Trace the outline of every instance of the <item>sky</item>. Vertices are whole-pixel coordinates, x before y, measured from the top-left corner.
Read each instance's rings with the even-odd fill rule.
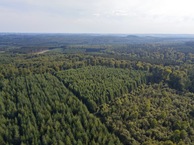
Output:
[[[194,34],[194,0],[0,0],[0,32],[9,32],[32,33],[97,33],[142,34]]]

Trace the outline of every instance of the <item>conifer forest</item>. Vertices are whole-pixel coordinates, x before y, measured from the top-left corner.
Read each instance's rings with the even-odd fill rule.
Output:
[[[127,35],[73,34],[54,34],[0,33],[0,145],[190,145],[194,144],[194,37],[177,35],[178,36],[162,35],[147,36],[145,35]]]

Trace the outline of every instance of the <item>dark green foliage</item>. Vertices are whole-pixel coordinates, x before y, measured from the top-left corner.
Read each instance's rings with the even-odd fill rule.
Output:
[[[0,145],[12,144],[17,145],[30,144],[35,145],[39,144],[48,145],[54,144],[65,145],[83,145],[87,144],[95,145],[130,144],[134,145],[139,144],[150,145],[154,144],[165,145],[173,145],[194,144],[194,67],[193,63],[194,61],[193,40],[189,38],[165,38],[130,36],[109,36],[73,35],[69,34],[59,35],[51,34],[47,35],[41,34],[0,34],[0,141]],[[42,53],[46,50],[50,51],[46,53]]]
[[[67,71],[63,71],[59,73],[57,73],[57,75],[69,89],[85,103],[91,112],[93,112],[97,111],[97,107],[114,99],[123,95],[134,90],[140,85],[144,83],[146,83],[146,76],[145,72],[141,71],[136,71],[127,69],[123,69],[109,68],[99,66],[97,67],[86,67],[79,69],[71,69]]]
[[[0,139],[1,143],[18,144],[24,143],[37,145],[38,144],[63,144],[61,143],[70,144],[90,144],[90,142],[94,141],[94,143],[103,144],[107,144],[110,140],[114,144],[120,144],[119,140],[115,136],[110,134],[105,126],[93,115],[88,112],[86,107],[68,90],[65,87],[57,78],[48,74],[43,75],[32,75],[24,77],[19,77],[9,81],[8,85],[4,87],[1,93],[1,108],[0,131],[1,137]]]

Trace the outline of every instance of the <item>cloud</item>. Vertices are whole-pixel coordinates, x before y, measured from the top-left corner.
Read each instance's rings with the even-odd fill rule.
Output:
[[[54,0],[0,0],[0,16],[1,22],[0,27],[0,31],[29,31],[60,32],[94,32],[105,33],[109,32],[124,33],[158,33],[162,32],[169,33],[173,32],[182,33],[194,33],[193,24],[194,26],[194,10],[192,7],[194,3],[193,0],[123,0]]]

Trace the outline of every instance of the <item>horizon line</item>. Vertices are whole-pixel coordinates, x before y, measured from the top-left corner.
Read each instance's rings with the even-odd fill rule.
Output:
[[[1,32],[0,30],[0,34],[96,34],[111,35],[194,35],[194,33],[112,33],[114,32],[110,33],[100,32],[102,33],[96,32]]]

